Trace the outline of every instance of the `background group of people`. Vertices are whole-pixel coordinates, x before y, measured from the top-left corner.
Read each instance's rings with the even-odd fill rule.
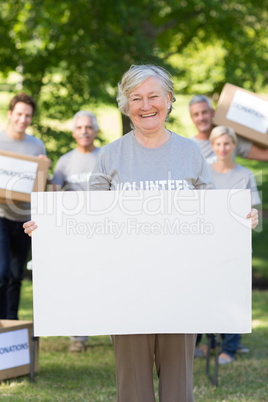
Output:
[[[209,99],[203,96],[197,96],[192,99],[189,106],[192,119],[198,131],[193,140],[182,137],[165,128],[165,123],[172,110],[175,100],[173,83],[167,71],[160,67],[149,65],[131,66],[124,75],[118,87],[118,105],[121,112],[129,117],[133,129],[123,137],[99,149],[94,146],[94,140],[98,132],[98,124],[95,115],[87,111],[80,111],[74,115],[72,134],[76,141],[77,147],[61,157],[57,162],[51,183],[53,191],[66,190],[89,190],[93,191],[106,190],[111,191],[117,189],[119,184],[127,182],[135,182],[138,190],[144,181],[166,181],[167,185],[171,172],[172,178],[185,183],[188,189],[198,189],[215,188],[214,181],[217,188],[250,188],[255,193],[253,204],[260,204],[254,179],[250,171],[236,164],[234,158],[235,153],[250,159],[268,160],[268,149],[264,150],[234,134],[230,128],[218,127],[213,130],[213,109]],[[195,352],[196,336],[192,334],[145,334],[143,335],[118,335],[112,336],[115,354],[118,401],[154,401],[153,380],[153,365],[155,360],[159,381],[159,393],[161,401],[193,401],[192,385],[193,361]],[[16,204],[22,210],[20,215],[14,213],[12,206],[2,200],[0,207],[0,253],[6,257],[0,262],[0,319],[18,319],[18,311],[20,288],[24,267],[30,246],[30,238],[23,233],[22,222],[26,233],[30,234],[38,226],[30,220],[30,205],[25,203]],[[8,113],[8,127],[0,132],[0,149],[42,157],[46,156],[45,147],[41,140],[29,135],[25,131],[31,123],[35,105],[31,97],[20,93],[12,99]],[[236,336],[235,347],[223,349],[220,359],[225,364],[233,360],[239,341],[239,335]],[[87,337],[73,337],[70,351],[84,351]],[[252,221],[252,228],[258,224],[258,217],[255,211],[247,215]]]
[[[250,189],[252,196],[252,206],[259,206],[261,202],[253,173],[248,169],[240,165],[235,162],[235,156],[238,155],[244,158],[262,160],[267,160],[268,150],[260,148],[251,142],[235,134],[234,130],[229,127],[218,126],[213,128],[213,118],[214,112],[210,100],[204,96],[194,96],[189,103],[190,113],[193,121],[199,133],[192,139],[197,142],[209,166],[212,178],[217,189]],[[241,335],[237,334],[222,334],[222,352],[219,356],[219,364],[228,364],[233,362],[236,353],[246,353],[250,350],[240,342]],[[198,346],[202,340],[202,335],[198,333],[197,340],[197,347],[195,351],[195,357],[206,357],[208,347],[207,344]],[[212,346],[215,346],[215,339],[212,335]]]

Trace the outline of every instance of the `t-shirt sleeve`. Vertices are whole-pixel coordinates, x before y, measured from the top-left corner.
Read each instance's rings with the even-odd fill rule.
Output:
[[[46,149],[44,143],[41,139],[38,138],[33,136],[27,135],[27,141],[25,144],[25,151],[26,155],[28,152],[26,151],[31,150],[31,153],[28,153],[35,156],[42,155],[47,155]]]
[[[252,142],[238,135],[237,137],[238,141],[237,143],[236,154],[241,157],[246,158],[252,146]]]
[[[34,155],[38,156],[39,155],[46,155],[46,149],[44,143],[41,139],[34,136],[31,136],[27,134],[27,138],[26,139],[27,141],[25,145],[26,147],[25,151],[27,151],[28,146],[31,148],[29,149],[34,149]]]
[[[41,141],[41,145],[40,154],[42,155],[46,155],[47,154],[46,151],[44,143]]]
[[[51,180],[51,184],[56,184],[61,186],[62,187],[63,187],[65,180],[65,176],[62,161],[63,160],[59,159],[55,167],[55,169],[53,173],[53,177]]]
[[[104,149],[101,149],[98,154],[95,165],[89,179],[89,190],[92,191],[106,191],[110,190],[111,181],[111,177],[107,174],[106,175],[105,162],[105,157],[106,157]]]

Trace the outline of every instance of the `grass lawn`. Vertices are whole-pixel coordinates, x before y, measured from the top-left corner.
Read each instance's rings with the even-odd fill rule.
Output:
[[[87,352],[79,354],[68,354],[69,337],[41,337],[40,342],[40,353],[39,360],[40,372],[36,375],[34,383],[30,383],[28,376],[4,381],[0,385],[0,398],[9,401],[116,401],[116,388],[113,349],[109,336],[100,336],[98,337],[90,337]],[[243,335],[243,343],[250,348],[250,353],[243,356],[239,354],[233,364],[219,368],[219,386],[215,387],[210,383],[205,373],[205,359],[196,359],[194,367],[194,393],[196,401],[263,401],[268,400],[268,389],[267,385],[268,371],[268,291],[253,291],[253,330],[252,334]],[[23,284],[20,313],[20,319],[27,320],[32,319],[32,282],[26,279]],[[155,374],[155,386],[157,395],[157,379]]]

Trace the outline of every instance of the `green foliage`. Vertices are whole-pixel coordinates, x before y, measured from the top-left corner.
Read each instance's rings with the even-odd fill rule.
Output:
[[[226,81],[256,91],[268,83],[267,62],[267,33],[268,1],[256,2],[252,0],[231,1],[207,0],[187,0],[183,1],[171,0],[128,0],[118,0],[114,2],[107,0],[66,0],[56,3],[52,0],[2,0],[0,12],[0,67],[2,72],[17,70],[21,71],[23,78],[23,87],[41,101],[41,113],[47,117],[58,119],[67,119],[84,104],[89,102],[114,102],[116,94],[116,85],[122,74],[133,63],[157,63],[168,68],[179,81],[177,89],[186,93],[197,92],[211,93],[220,91]]]
[[[70,132],[70,131],[59,130],[53,129],[48,126],[37,124],[36,123],[33,127],[35,135],[40,138],[45,142],[48,157],[52,160],[52,171],[56,163],[60,156],[67,152],[68,152],[76,147],[76,143]]]
[[[224,60],[226,53],[222,44],[223,41],[215,40],[213,44],[204,44],[198,37],[197,39],[187,46],[180,55],[176,54],[169,58],[173,65],[177,66],[181,69],[181,73],[179,79],[175,80],[175,88],[177,93],[204,94],[213,94],[214,91],[226,81],[225,73],[226,75]]]
[[[252,242],[253,246],[252,263],[252,272],[253,277],[252,280],[254,286],[260,288],[260,289],[268,287],[268,266],[267,255],[268,233],[268,221],[267,216],[262,222],[262,229],[259,231],[253,231]]]

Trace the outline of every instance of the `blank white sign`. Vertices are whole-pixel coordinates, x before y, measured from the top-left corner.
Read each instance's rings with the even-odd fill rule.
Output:
[[[65,192],[32,193],[32,219],[39,225],[33,236],[34,336],[88,335],[158,333],[251,333],[251,222],[246,216],[250,208],[250,190],[196,190],[190,191]]]

